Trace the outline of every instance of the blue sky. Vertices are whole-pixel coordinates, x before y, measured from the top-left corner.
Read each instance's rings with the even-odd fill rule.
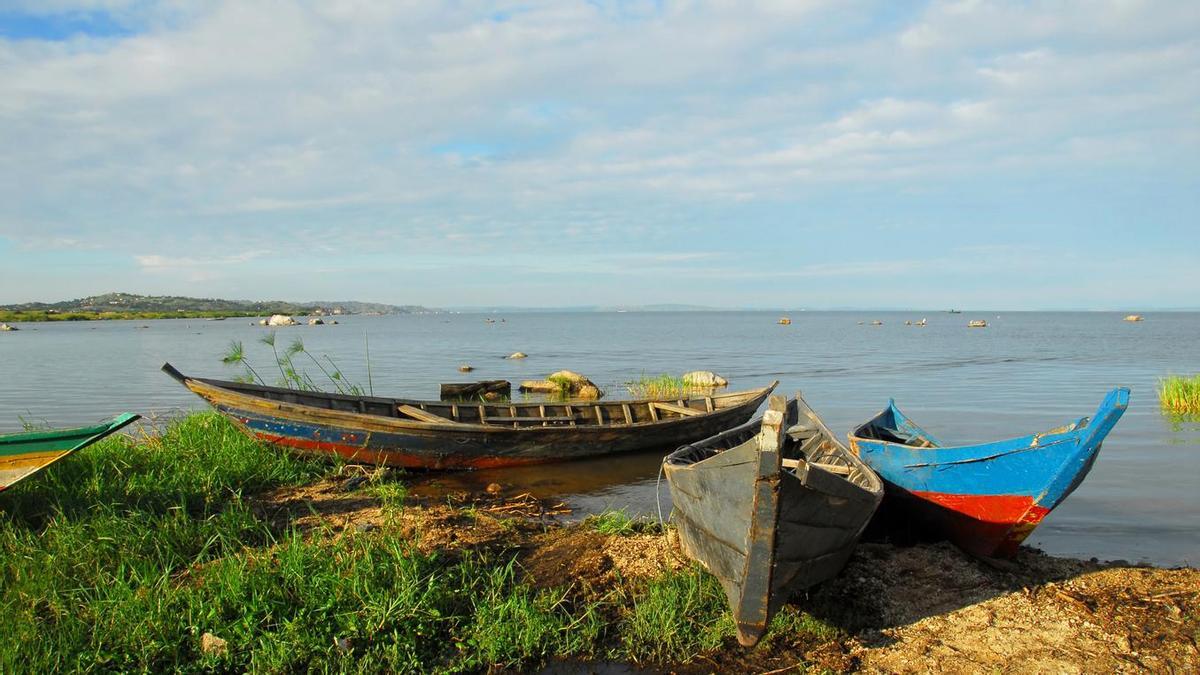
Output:
[[[124,0],[0,1],[0,303],[63,299],[111,290],[262,299],[340,298],[437,306],[693,303],[719,306],[1034,309],[1196,307],[1200,283],[1200,4],[1172,2],[938,3],[842,2],[464,2],[399,8],[398,3],[261,3]]]

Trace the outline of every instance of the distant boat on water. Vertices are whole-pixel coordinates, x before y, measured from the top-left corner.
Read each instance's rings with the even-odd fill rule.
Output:
[[[949,311],[948,309],[948,313],[953,314],[962,314],[961,310],[954,309],[950,309]]]

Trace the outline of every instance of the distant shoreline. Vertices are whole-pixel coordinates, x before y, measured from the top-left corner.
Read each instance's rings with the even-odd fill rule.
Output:
[[[201,318],[239,318],[264,316],[262,312],[198,311],[191,310],[175,311],[110,311],[88,312],[84,311],[54,312],[39,310],[16,311],[12,310],[0,310],[0,322],[13,323],[68,321],[145,320],[160,319]]]

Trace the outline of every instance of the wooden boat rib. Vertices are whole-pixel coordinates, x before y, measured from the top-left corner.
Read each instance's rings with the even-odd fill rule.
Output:
[[[117,431],[141,417],[137,414],[125,413],[103,424],[80,428],[22,433],[0,436],[0,492],[20,481],[77,451]]]
[[[162,369],[236,423],[248,436],[304,452],[340,456],[353,461],[422,469],[462,469],[499,467],[559,461],[645,449],[664,448],[705,437],[749,419],[778,383],[750,391],[684,398],[607,401],[468,403],[414,400],[305,391],[185,376],[167,363]]]
[[[1102,443],[1129,404],[1129,389],[1119,387],[1110,391],[1090,421],[1087,417],[1043,433],[978,445],[946,446],[906,417],[892,402],[880,413],[849,434],[851,448],[884,479],[888,496],[880,515],[946,538],[968,552],[985,557],[1011,557],[1034,528],[1083,481],[1096,459]]]
[[[766,630],[770,619],[791,594],[835,576],[843,567],[883,496],[883,485],[877,475],[846,449],[798,394],[790,402],[772,395],[766,414],[755,420],[675,451],[664,460],[664,472],[669,484],[681,546],[685,554],[705,566],[722,583],[732,610],[740,644],[754,646]]]

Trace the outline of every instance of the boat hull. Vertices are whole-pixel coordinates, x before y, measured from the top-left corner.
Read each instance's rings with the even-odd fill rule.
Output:
[[[850,434],[850,446],[885,482],[887,495],[880,516],[890,527],[901,525],[910,532],[946,538],[967,552],[986,557],[1012,557],[1038,524],[1082,482],[1096,461],[1102,442],[1128,405],[1128,389],[1116,389],[1107,397],[1089,423],[1086,417],[1071,425],[1045,433],[979,445],[943,447],[891,405],[885,411]],[[893,433],[907,444],[878,438]]]
[[[738,403],[703,414],[651,422],[618,425],[534,426],[510,427],[497,424],[464,424],[445,419],[443,423],[430,423],[302,405],[283,400],[272,400],[224,387],[220,382],[182,377],[181,381],[253,438],[302,453],[341,457],[350,461],[398,467],[424,469],[484,469],[554,462],[642,450],[672,448],[747,421],[769,394],[774,385],[738,398]],[[386,405],[374,398],[363,403],[379,407],[381,412],[401,401]],[[281,397],[291,397],[272,388],[254,387],[250,392],[269,391]],[[316,394],[294,394],[298,398],[311,402],[319,400]],[[446,407],[452,405],[438,402],[427,405]],[[578,403],[579,407],[602,405]]]
[[[139,418],[137,414],[124,414],[105,424],[90,427],[44,432],[35,432],[0,436],[0,492],[5,490],[67,456],[115,432]]]
[[[833,577],[843,568],[882,497],[882,483],[830,435],[823,459],[831,462],[830,453],[840,453],[841,464],[856,473],[862,485],[807,461],[785,468],[784,461],[797,461],[799,443],[784,439],[772,446],[767,415],[785,409],[786,427],[794,428],[799,418],[797,399],[784,406],[781,398],[773,396],[771,409],[763,418],[674,452],[663,464],[672,497],[675,521],[683,553],[706,567],[721,582],[732,610],[740,642],[748,647],[757,643],[773,616],[792,594]],[[706,452],[712,456],[695,461]]]

